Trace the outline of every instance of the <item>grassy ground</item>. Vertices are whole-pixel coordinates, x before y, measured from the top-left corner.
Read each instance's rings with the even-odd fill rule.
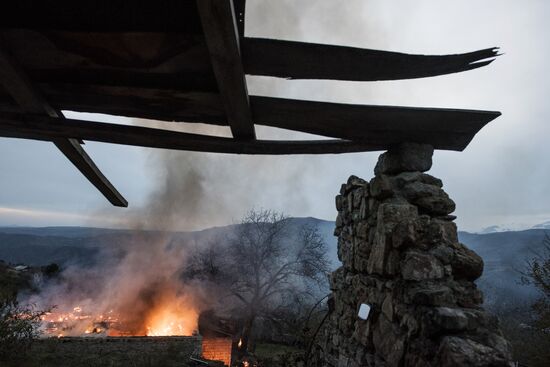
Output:
[[[257,345],[255,351],[255,355],[259,358],[272,358],[280,356],[285,354],[292,353],[299,353],[300,349],[290,346],[278,344],[268,343],[262,343]]]
[[[301,361],[303,357],[303,350],[290,346],[280,344],[266,343],[259,343],[256,347],[254,354],[262,366],[266,367],[293,366],[302,366]]]
[[[195,353],[197,345],[196,340],[167,342],[152,342],[139,340],[128,342],[106,342],[102,338],[82,340],[72,340],[70,338],[37,340],[28,354],[9,363],[0,362],[1,367],[175,367],[200,366],[191,361],[189,357]],[[296,361],[300,356],[302,351],[296,348],[284,345],[268,343],[257,344],[254,355],[263,367],[300,366]],[[211,363],[212,367],[220,365]]]
[[[106,342],[104,338],[82,340],[71,340],[67,338],[59,339],[43,339],[36,342],[26,355],[6,366],[29,367],[120,367],[182,367],[194,365],[189,357],[194,354],[199,342],[193,339],[185,340],[150,341],[140,340],[113,342]]]

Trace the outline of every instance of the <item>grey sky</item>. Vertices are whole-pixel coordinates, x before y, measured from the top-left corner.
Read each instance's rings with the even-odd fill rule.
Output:
[[[393,82],[361,83],[326,81],[290,81],[258,77],[248,78],[249,93],[339,102],[501,110],[503,115],[483,129],[464,152],[436,152],[431,173],[443,179],[447,191],[457,203],[458,224],[463,229],[474,230],[493,224],[536,224],[550,219],[549,177],[550,173],[549,115],[550,77],[548,71],[550,2],[542,0],[445,0],[390,1],[354,0],[247,0],[247,35],[429,54],[464,52],[498,45],[505,54],[488,67],[464,73],[432,78]],[[88,142],[85,147],[98,165],[130,202],[131,209],[112,209],[104,199],[51,144],[13,139],[0,139],[0,225],[123,225],[125,218],[139,215],[161,196],[152,194],[162,189],[167,172],[195,172],[200,186],[200,205],[190,208],[181,202],[181,216],[187,218],[175,226],[184,229],[231,223],[252,206],[283,210],[291,215],[335,219],[333,196],[351,173],[370,179],[378,153],[369,153],[331,156],[248,157],[178,152],[173,153]],[[285,132],[259,128],[261,138],[287,136]],[[93,117],[114,120],[106,115]],[[181,193],[188,196],[187,185]]]

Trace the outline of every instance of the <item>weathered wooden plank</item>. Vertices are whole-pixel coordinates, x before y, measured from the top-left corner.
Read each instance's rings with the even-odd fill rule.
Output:
[[[20,28],[54,30],[70,30],[86,32],[101,31],[109,32],[130,31],[157,31],[193,33],[202,33],[201,26],[197,13],[195,1],[191,0],[164,0],[160,1],[140,0],[112,0],[99,2],[95,0],[58,0],[52,1],[19,0],[3,4],[0,13],[0,28]]]
[[[251,116],[245,77],[240,56],[239,43],[235,14],[232,0],[197,0],[197,4],[214,71],[231,130],[234,138],[244,140],[255,139],[254,125]]]
[[[74,69],[65,71],[63,70],[48,70],[41,69],[37,70],[30,70],[28,74],[35,82],[42,84],[78,84],[83,86],[90,85],[123,87],[136,88],[147,88],[161,90],[184,92],[211,93],[218,93],[218,88],[214,76],[209,74],[197,73],[173,73],[175,74],[133,72],[124,70],[96,70]]]
[[[151,32],[127,32],[121,33],[101,32],[44,31],[24,29],[9,29],[0,31],[5,46],[26,70],[57,70],[70,71],[74,69],[87,70],[103,70],[107,71],[120,70],[155,74],[202,73],[208,72],[213,74],[209,53],[203,34],[195,34]]]
[[[217,86],[210,60],[210,55],[203,35],[153,32],[132,32],[122,33],[50,31],[46,32],[24,29],[2,31],[4,41],[33,80],[43,82],[70,82],[147,87],[216,92]],[[418,78],[458,72],[477,68],[491,63],[496,55],[496,48],[461,54],[436,56],[416,55],[339,46],[253,38],[240,38],[245,73],[299,79],[334,79],[364,81]]]
[[[192,122],[205,123],[219,125],[227,125],[226,114],[219,94],[195,92],[185,92],[174,90],[167,90],[148,88],[122,87],[95,85],[69,84],[38,84],[53,105],[60,109],[96,113],[169,121]]]
[[[40,115],[46,115],[52,118],[63,118],[62,112],[56,110],[48,104],[41,94],[32,84],[25,74],[18,66],[8,53],[0,47],[0,82],[11,95],[16,102],[25,112]],[[128,203],[102,173],[80,145],[79,141],[74,139],[59,138],[51,140],[61,151],[79,170],[113,205],[126,207]]]
[[[258,124],[349,140],[361,141],[373,144],[377,142],[383,146],[388,146],[403,141],[414,141],[430,143],[439,149],[462,150],[484,125],[498,116],[499,112],[447,109],[345,104],[250,96],[250,100],[254,121]],[[104,113],[169,121],[202,122],[219,125],[227,124],[221,103],[217,95],[197,93],[179,93],[175,91],[118,87],[68,85],[41,85],[49,100],[58,108],[86,112]],[[0,110],[9,112],[14,110],[9,103],[0,103]]]
[[[341,140],[315,140],[293,141],[255,140],[244,141],[227,138],[199,135],[145,127],[93,122],[81,120],[65,119],[0,112],[0,136],[18,138],[41,140],[59,139],[68,137],[100,142],[156,148],[191,151],[236,154],[282,155],[289,154],[332,154],[382,150],[386,147],[378,142],[368,143],[358,143]]]
[[[257,38],[244,38],[241,42],[241,47],[244,69],[247,74],[270,76],[292,79],[325,79],[357,81],[395,80],[428,77],[465,71],[485,66],[492,62],[497,55],[499,48],[490,48],[469,53],[437,56],[408,54],[351,47]]]
[[[330,137],[363,142],[377,142],[387,147],[405,141],[432,144],[436,149],[453,150],[463,150],[479,130],[486,124],[499,116],[501,112],[434,108],[356,105],[284,99],[267,97],[250,96],[251,106],[255,123],[257,124],[293,130]]]
[[[234,0],[234,5],[237,27],[239,36],[241,39],[244,37],[245,31],[245,18],[246,4],[246,0]]]

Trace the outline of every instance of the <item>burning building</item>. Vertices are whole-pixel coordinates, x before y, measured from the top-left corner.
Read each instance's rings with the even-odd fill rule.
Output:
[[[201,313],[199,320],[199,331],[202,338],[202,355],[205,359],[221,361],[227,366],[231,366],[236,353],[236,348],[240,347],[240,343],[236,341],[236,322],[218,317],[212,310]]]

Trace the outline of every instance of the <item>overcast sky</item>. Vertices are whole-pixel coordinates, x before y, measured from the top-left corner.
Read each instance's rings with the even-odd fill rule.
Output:
[[[504,114],[482,130],[463,153],[436,151],[431,174],[443,179],[446,190],[456,202],[459,228],[466,230],[477,230],[493,224],[527,226],[550,220],[550,102],[550,78],[548,68],[550,49],[550,2],[542,0],[419,0],[415,1],[353,0],[247,0],[246,35],[352,46],[424,54],[442,54],[464,52],[496,46],[505,54],[488,67],[453,75],[404,81],[368,83],[325,81],[290,81],[259,77],[248,77],[249,94],[352,103],[499,110]],[[153,206],[170,205],[174,215],[185,218],[172,224],[179,229],[192,229],[235,222],[250,207],[279,209],[293,216],[310,216],[333,220],[336,214],[333,198],[350,173],[369,179],[379,153],[317,156],[253,157],[163,151],[87,142],[85,148],[105,174],[130,202],[130,209],[113,208],[50,143],[0,138],[0,225],[72,225],[123,226],[126,218],[140,215]],[[259,138],[290,137],[286,133],[274,129],[258,128]],[[125,123],[144,123],[121,118],[85,115],[84,118]],[[160,195],[169,181],[182,188],[168,196]]]

